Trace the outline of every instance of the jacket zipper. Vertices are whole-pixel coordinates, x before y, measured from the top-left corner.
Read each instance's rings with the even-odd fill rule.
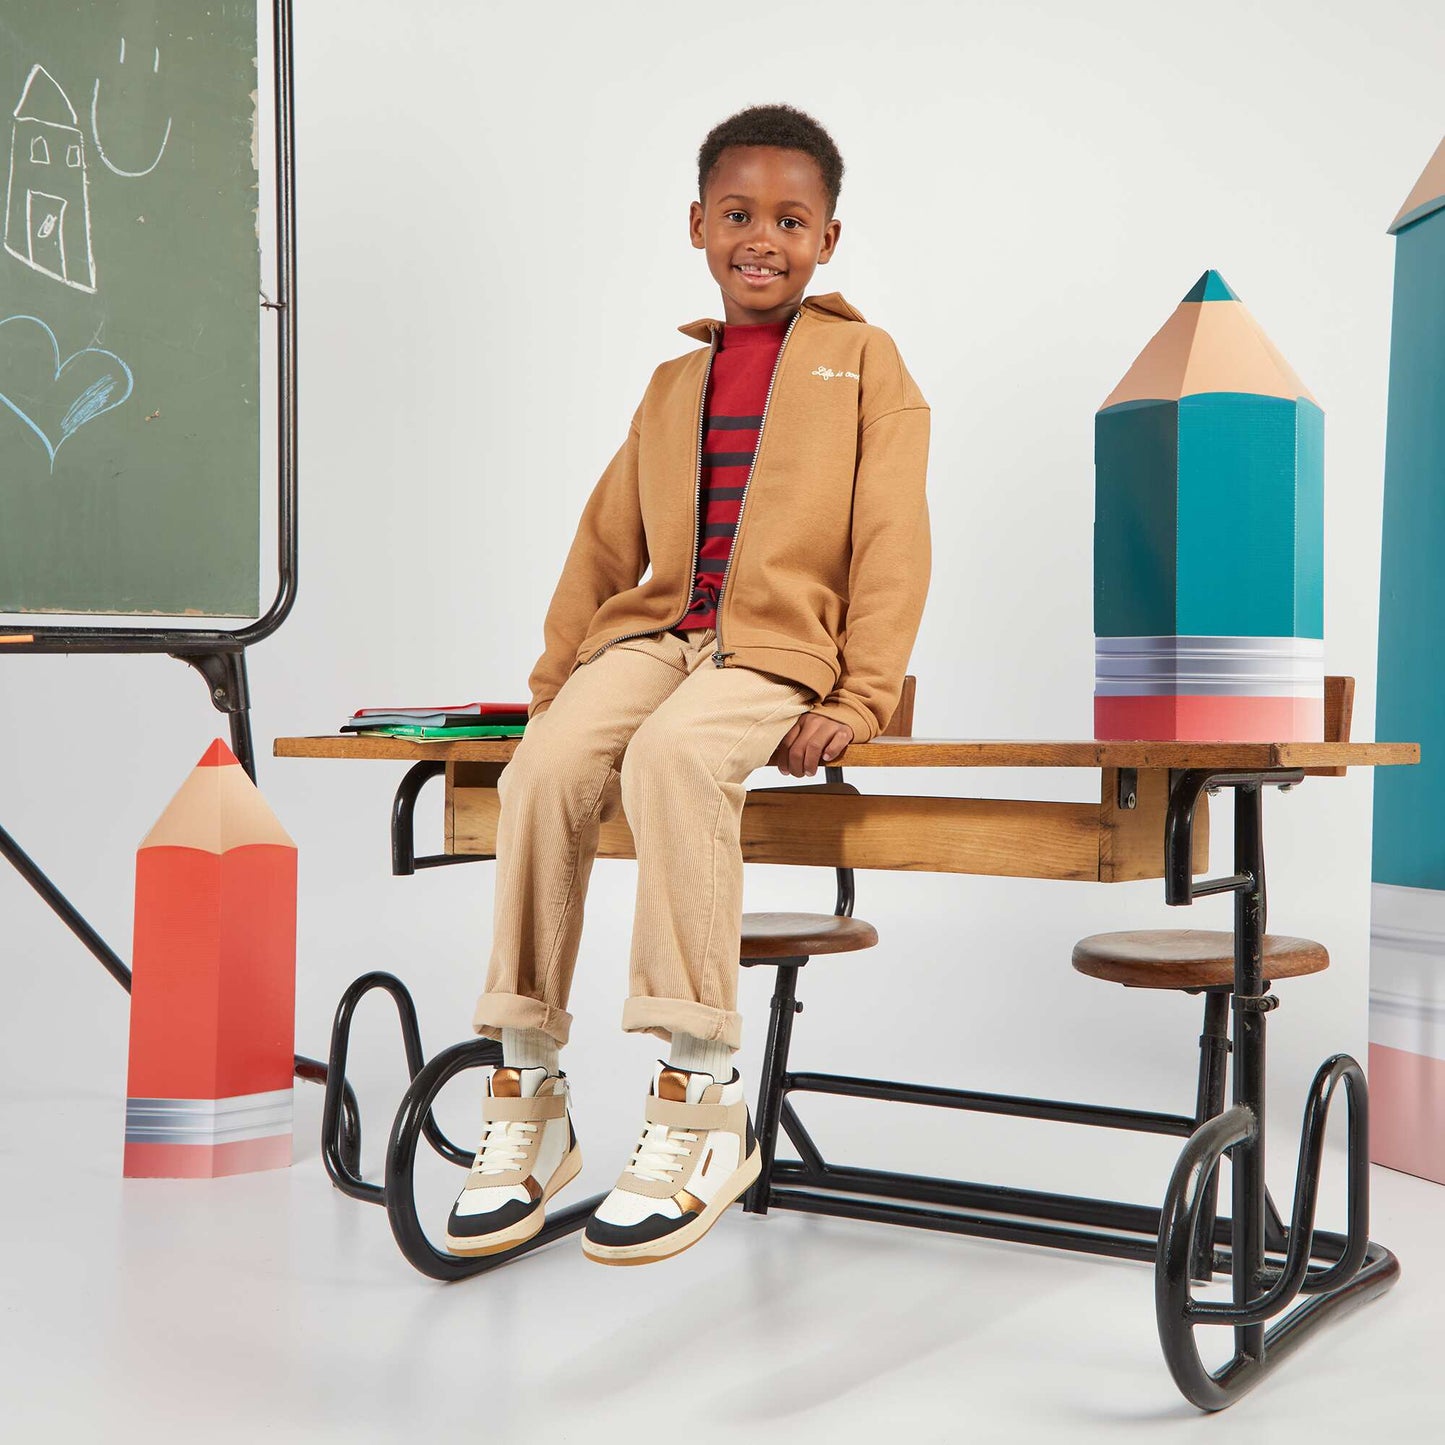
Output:
[[[735,551],[748,490],[761,452],[764,431],[773,392],[787,343],[793,329],[802,313],[800,308],[792,317],[781,341],[765,397],[754,455],[739,503],[739,514],[734,530],[716,604],[715,650],[711,657],[716,667],[723,667],[725,657],[732,654],[722,651],[721,616],[726,586]]]
[[[659,629],[646,629],[621,635],[608,640],[587,659],[588,665],[614,643],[663,631],[669,631],[685,619],[691,607],[695,590],[699,544],[701,480],[708,381],[717,348],[717,334],[714,330],[708,359],[705,368],[698,410],[694,506],[694,532],[688,579],[688,597],[683,612],[674,623]]]

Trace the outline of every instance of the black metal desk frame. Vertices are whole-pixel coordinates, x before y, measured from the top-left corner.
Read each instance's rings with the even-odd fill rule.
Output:
[[[1303,769],[1181,770],[1173,773],[1165,826],[1165,900],[1176,907],[1214,893],[1234,893],[1235,977],[1227,1008],[1233,1015],[1233,1041],[1220,1050],[1220,1068],[1207,1090],[1202,1083],[1195,1117],[788,1069],[800,957],[743,960],[747,965],[776,967],[776,979],[755,1120],[764,1155],[763,1172],[742,1203],[750,1213],[773,1207],[1154,1262],[1156,1317],[1162,1351],[1177,1386],[1193,1405],[1211,1412],[1232,1404],[1276,1367],[1323,1322],[1390,1289],[1400,1274],[1394,1254],[1370,1240],[1367,1083],[1360,1065],[1346,1054],[1325,1059],[1307,1092],[1290,1221],[1282,1220],[1264,1184],[1266,1017],[1278,1004],[1261,972],[1266,927],[1262,789],[1300,783]],[[532,1242],[506,1255],[464,1259],[439,1252],[419,1221],[411,1178],[419,1139],[463,1167],[473,1158],[439,1131],[431,1111],[440,1089],[464,1070],[498,1063],[501,1049],[492,1040],[474,1039],[453,1046],[424,1063],[415,1010],[403,983],[388,973],[364,974],[342,996],[332,1033],[323,1121],[323,1158],[330,1177],[347,1194],[385,1207],[404,1257],[428,1277],[455,1281],[502,1266],[585,1224],[601,1194],[565,1209]],[[827,1094],[1172,1135],[1186,1140],[1160,1208],[831,1163],[825,1160],[791,1103],[790,1094]],[[344,1071],[357,1004],[371,991],[387,991],[397,1006],[411,1080],[391,1129],[382,1186],[359,1177],[359,1113]],[[1347,1103],[1347,1226],[1344,1235],[1314,1228],[1328,1111],[1342,1085]],[[1195,882],[1191,869],[1195,810],[1202,795],[1228,789],[1234,794],[1234,873]],[[494,858],[491,854],[416,856],[413,809],[425,783],[444,772],[444,763],[417,762],[398,788],[391,816],[394,873]],[[1234,1354],[1211,1372],[1200,1358],[1194,1331],[1205,1324],[1232,1328]],[[1206,1301],[1193,1297],[1192,1282],[1227,1273],[1232,1283],[1232,1301]],[[1216,1215],[1217,1172],[1222,1157],[1231,1160],[1232,1204],[1228,1216]],[[836,914],[851,915],[853,869],[839,868]],[[1233,1105],[1222,1110],[1224,1051],[1233,1052]],[[792,1143],[798,1159],[774,1159],[781,1136]],[[842,783],[843,770],[824,768],[829,783]]]

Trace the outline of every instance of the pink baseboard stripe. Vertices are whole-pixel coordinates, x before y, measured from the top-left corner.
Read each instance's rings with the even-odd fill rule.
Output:
[[[1371,1043],[1369,1052],[1371,1162],[1440,1183],[1445,1183],[1445,1060]]]

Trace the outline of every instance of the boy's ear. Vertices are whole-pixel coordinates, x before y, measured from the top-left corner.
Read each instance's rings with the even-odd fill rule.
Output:
[[[835,218],[827,223],[824,229],[824,238],[817,264],[826,264],[831,258],[836,249],[841,232],[841,221]]]
[[[689,220],[689,231],[691,242],[694,248],[705,249],[705,242],[702,228],[703,216],[703,208],[701,202],[695,200],[690,203]]]

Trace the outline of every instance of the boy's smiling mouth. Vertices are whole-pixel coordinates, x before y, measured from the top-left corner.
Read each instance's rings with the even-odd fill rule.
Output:
[[[735,265],[733,269],[743,276],[746,282],[753,286],[762,286],[787,273],[779,269],[757,263],[743,263]]]

